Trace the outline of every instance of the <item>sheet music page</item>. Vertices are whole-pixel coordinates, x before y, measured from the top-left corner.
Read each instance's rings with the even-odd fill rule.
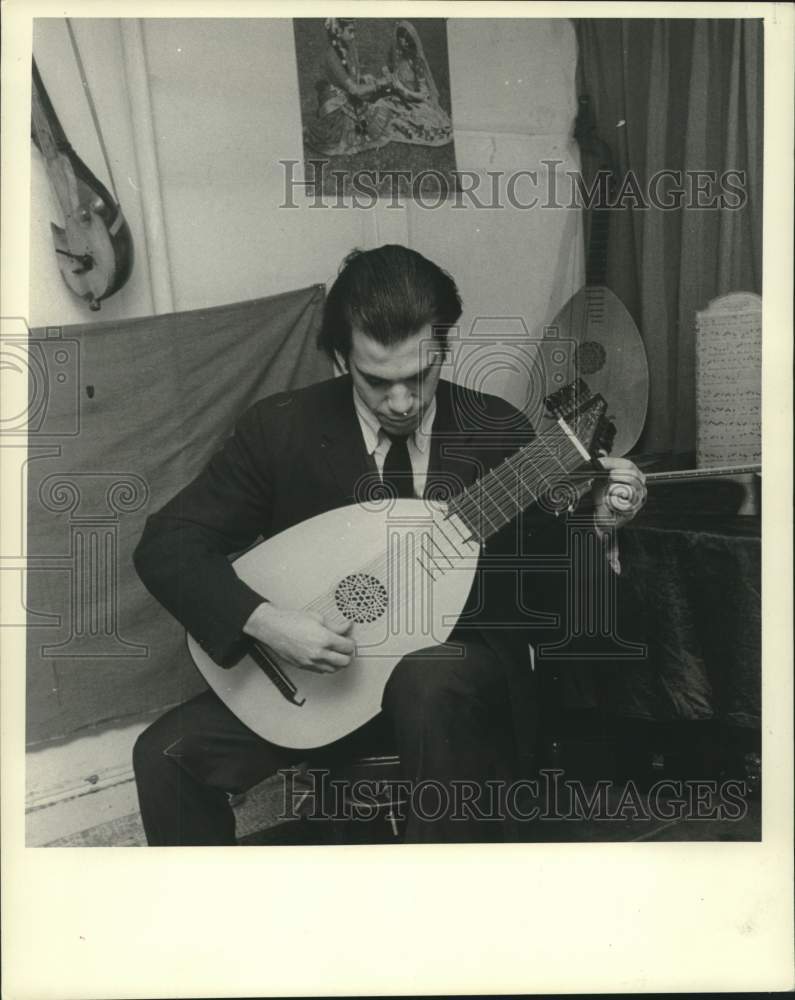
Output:
[[[755,302],[756,296],[740,299],[752,307],[734,311],[721,308],[728,297],[732,302],[740,296],[730,296],[712,303],[709,309],[697,315],[696,354],[697,464],[699,468],[759,462],[761,458],[761,301]]]

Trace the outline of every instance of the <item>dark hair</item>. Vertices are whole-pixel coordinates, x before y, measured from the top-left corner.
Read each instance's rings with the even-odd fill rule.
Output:
[[[432,324],[434,336],[442,340],[446,338],[449,327],[456,323],[461,314],[462,306],[455,282],[447,272],[417,252],[400,245],[387,245],[368,251],[354,250],[345,258],[338,275],[327,295],[318,344],[333,360],[337,353],[346,360],[350,352],[352,331],[354,327],[384,346],[396,344],[416,334],[427,324]]]
[[[348,51],[347,46],[343,41],[341,35],[347,27],[354,25],[354,19],[350,18],[338,18],[340,19],[328,18],[326,24],[326,33],[330,44],[345,69],[348,70],[348,63],[347,59]]]
[[[400,38],[405,40],[409,49],[413,56],[417,56],[417,46],[413,37],[409,31],[402,27],[398,27],[396,33],[396,38]]]

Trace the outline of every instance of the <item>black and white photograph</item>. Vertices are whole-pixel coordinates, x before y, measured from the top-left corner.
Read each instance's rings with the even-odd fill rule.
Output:
[[[327,5],[242,5],[238,11],[119,8],[119,16],[13,3],[14,59],[4,47],[4,164],[26,165],[2,182],[22,260],[3,264],[2,359],[4,746],[18,763],[4,772],[4,822],[35,894],[97,880],[61,913],[56,951],[70,957],[61,992],[52,971],[15,955],[12,996],[248,995],[418,992],[571,992],[571,940],[594,970],[580,985],[620,992],[779,989],[792,984],[787,877],[759,879],[759,857],[783,866],[791,840],[791,694],[791,517],[786,514],[791,356],[791,148],[772,144],[774,131],[791,136],[791,96],[770,93],[771,68],[792,57],[792,16],[779,5],[714,5],[714,17],[672,3],[641,19],[627,4],[593,17],[580,5],[543,16],[514,6],[445,4]],[[274,956],[297,948],[296,927],[329,927],[327,913],[356,928],[372,905],[387,916],[365,931],[428,947],[405,923],[432,877],[457,960],[386,974],[371,948],[356,975],[310,953],[291,981]],[[158,928],[213,927],[252,944],[260,915],[273,932],[264,969],[247,960],[225,980],[203,953],[204,985],[180,977],[175,955],[144,961]],[[472,953],[470,915],[485,924],[500,890],[542,929],[572,921],[539,970],[513,918],[502,963]],[[120,982],[83,976],[80,953],[99,955],[107,929],[97,895],[130,921],[112,946],[144,960]],[[669,962],[651,929],[640,944],[626,927],[657,919],[687,960]],[[628,974],[602,961],[611,922],[624,928],[619,945]],[[37,930],[36,908],[15,888],[21,943]],[[158,900],[151,928],[135,918]],[[64,860],[63,883],[45,874]]]
[[[450,92],[445,19],[422,18],[414,22],[384,18],[294,18],[294,27],[305,159],[312,171],[317,162],[320,184],[325,194],[350,193],[354,178],[372,177],[371,185],[388,170],[402,174],[399,190],[410,194],[414,178],[420,177],[426,191],[456,189],[453,125],[450,113]]]

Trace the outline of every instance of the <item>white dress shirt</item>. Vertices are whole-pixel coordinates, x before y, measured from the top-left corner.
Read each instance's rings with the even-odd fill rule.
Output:
[[[432,427],[436,413],[436,402],[434,398],[426,409],[419,425],[407,439],[407,448],[412,468],[415,496],[421,498],[424,494],[429,464]],[[367,453],[374,458],[379,474],[382,475],[386,456],[391,446],[390,440],[381,427],[376,416],[362,400],[354,389],[353,393],[355,410],[361,427]]]

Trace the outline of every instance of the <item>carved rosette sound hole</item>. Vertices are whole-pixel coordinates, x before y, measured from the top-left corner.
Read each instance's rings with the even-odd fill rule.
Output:
[[[374,576],[364,573],[355,573],[344,578],[338,585],[334,595],[337,608],[343,616],[352,621],[360,624],[374,622],[385,613],[387,606],[387,592],[382,583]]]
[[[575,365],[579,373],[583,375],[593,374],[600,371],[603,368],[606,361],[606,353],[605,349],[601,343],[597,341],[583,341],[576,349]]]

